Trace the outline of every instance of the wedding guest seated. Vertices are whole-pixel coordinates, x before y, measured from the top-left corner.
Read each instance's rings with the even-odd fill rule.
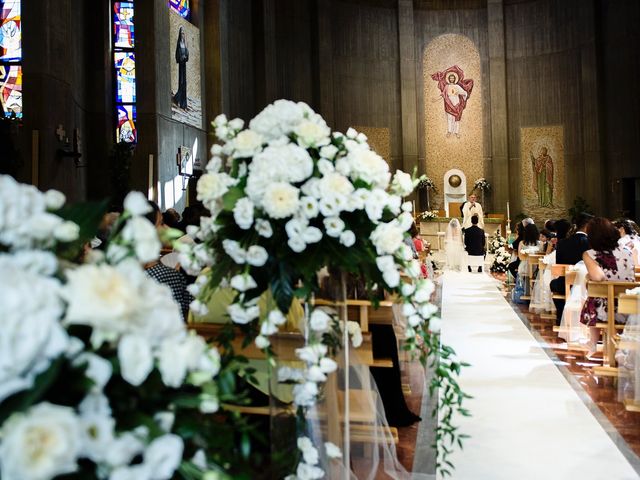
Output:
[[[545,228],[540,231],[540,242],[542,243],[542,247],[541,251],[546,255],[550,253],[554,250],[554,245],[551,240],[555,237],[556,234]]]
[[[169,267],[160,262],[160,258],[144,265],[144,269],[149,276],[153,278],[159,283],[166,285],[170,288],[175,301],[179,305],[184,319],[186,319],[190,304],[193,299],[186,289],[186,280],[184,275],[179,271]],[[146,218],[156,226],[156,229],[163,227],[162,216],[158,205],[154,202],[149,201],[149,205],[152,207],[152,211],[146,215]]]
[[[620,234],[619,245],[628,248],[633,254],[634,265],[636,266],[640,265],[640,231],[637,224],[633,220],[627,219],[619,219],[614,224],[619,231]]]
[[[173,208],[168,208],[162,215],[163,223],[168,227],[176,229],[181,229],[180,223],[181,219],[180,214]]]
[[[527,254],[538,253],[542,253],[542,242],[540,242],[540,233],[535,223],[528,223],[524,228],[523,238],[518,247],[518,257],[521,261],[518,268],[518,282],[523,286],[524,295],[530,295],[529,269],[528,262],[526,262]]]
[[[511,246],[512,250],[512,260],[507,268],[510,273],[514,279],[517,277],[517,274],[520,263],[520,260],[518,256],[518,252],[519,246],[522,241],[524,232],[524,227],[521,222],[516,225],[516,238],[513,242]]]
[[[591,249],[586,251],[582,256],[588,273],[589,280],[596,281],[620,281],[629,282],[634,281],[634,265],[631,251],[625,247],[621,247],[618,243],[620,235],[615,226],[606,218],[596,217],[589,224],[587,230],[588,239]],[[595,326],[597,322],[607,322],[608,300],[604,298],[588,297],[581,312],[581,322],[589,327],[590,335],[588,358],[594,354],[600,337],[600,330]]]
[[[483,267],[482,266],[484,260],[486,239],[484,230],[478,227],[478,223],[479,221],[478,216],[474,215],[471,218],[471,227],[465,230],[464,237],[464,242],[466,251],[469,257],[468,271],[472,272],[472,262],[474,266],[478,265],[478,272],[482,272]]]
[[[416,256],[420,261],[421,271],[423,278],[428,278],[428,270],[426,262],[426,246],[424,241],[420,235],[419,230],[415,222],[414,221],[409,231],[415,252],[416,252]]]
[[[575,222],[576,232],[567,238],[560,239],[561,227],[564,231],[564,224],[560,221],[556,222],[559,240],[556,247],[556,264],[561,264],[574,265],[582,260],[583,253],[589,249],[589,243],[586,232],[586,229],[593,216],[585,213],[581,213],[576,217]],[[565,286],[565,276],[560,276],[550,282],[550,289],[555,294],[562,295],[566,295]],[[553,298],[556,309],[556,325],[560,325],[562,314],[565,304],[565,300]]]

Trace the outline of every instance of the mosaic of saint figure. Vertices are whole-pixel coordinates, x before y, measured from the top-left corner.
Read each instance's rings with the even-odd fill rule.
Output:
[[[455,64],[443,71],[431,74],[431,78],[438,83],[438,87],[440,91],[440,96],[444,101],[444,109],[447,119],[447,138],[453,134],[460,139],[460,123],[464,109],[465,109],[474,85],[473,80],[464,78],[464,73],[462,69]]]
[[[539,156],[537,158],[530,152],[533,174],[533,190],[537,193],[538,201],[538,205],[542,207],[553,207],[553,190],[554,170],[552,157],[548,153],[547,147],[541,147]]]
[[[178,90],[173,99],[175,104],[182,109],[186,110],[188,105],[187,94],[187,86],[186,65],[189,59],[189,52],[185,33],[182,26],[179,30],[175,54],[175,59],[179,66],[178,71]]]

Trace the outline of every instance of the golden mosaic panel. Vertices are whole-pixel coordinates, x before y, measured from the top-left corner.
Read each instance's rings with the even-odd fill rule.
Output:
[[[563,126],[546,126],[544,127],[524,127],[520,129],[521,149],[522,203],[524,212],[540,223],[548,219],[562,218],[566,216],[564,144]]]
[[[353,126],[353,129],[366,135],[368,139],[368,142],[372,150],[376,152],[390,164],[391,152],[390,129],[386,127]]]
[[[425,122],[423,126],[425,134],[426,174],[434,180],[439,192],[431,198],[431,208],[444,207],[443,190],[444,173],[453,168],[462,170],[467,178],[467,188],[471,189],[476,179],[484,176],[484,170],[482,108],[482,92],[480,56],[475,44],[466,36],[455,34],[446,34],[437,37],[426,46],[423,56],[423,79]],[[455,87],[460,94],[468,88],[467,80],[473,80],[473,86],[467,96],[457,127],[451,120],[453,116],[447,114],[445,96],[449,87]],[[432,75],[449,71],[457,66],[462,75],[455,73],[452,82],[446,81],[446,88],[440,89],[441,82],[433,79]],[[452,89],[450,98],[456,98]],[[444,78],[450,77],[445,73]]]

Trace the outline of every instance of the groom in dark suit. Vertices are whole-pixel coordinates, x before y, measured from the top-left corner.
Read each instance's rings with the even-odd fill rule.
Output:
[[[558,240],[556,248],[556,264],[561,264],[574,265],[582,260],[583,253],[589,249],[589,244],[586,229],[593,216],[589,214],[584,213],[578,215],[574,221],[576,228],[576,232],[567,238]],[[567,295],[565,287],[565,277],[562,276],[555,279],[550,282],[550,289],[552,293],[563,295]],[[563,311],[565,304],[565,300],[553,298],[556,309],[556,325],[560,326]]]
[[[486,239],[484,230],[478,227],[479,218],[476,214],[471,217],[471,227],[464,230],[464,242],[466,251],[469,256],[480,256],[484,257],[485,253],[485,245]],[[478,266],[478,272],[482,272],[482,266]],[[470,273],[471,271],[471,266],[467,266]]]

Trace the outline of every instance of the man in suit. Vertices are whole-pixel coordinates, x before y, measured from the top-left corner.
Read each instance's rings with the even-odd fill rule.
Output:
[[[464,238],[465,248],[469,257],[476,257],[475,259],[469,258],[471,264],[474,259],[481,265],[484,259],[486,238],[484,230],[478,227],[479,219],[478,215],[473,215],[470,220],[472,226],[466,229],[465,228]],[[478,272],[482,272],[482,266],[478,266]],[[470,264],[468,267],[469,272],[473,271]],[[475,261],[474,264],[478,264]]]
[[[574,220],[576,228],[576,232],[567,238],[558,241],[556,248],[556,264],[563,264],[574,265],[582,260],[583,253],[590,249],[586,231],[587,227],[593,216],[586,213],[581,213]],[[566,295],[565,284],[565,277],[561,276],[551,281],[549,286],[553,294]],[[559,299],[553,299],[556,309],[556,325],[560,325],[563,311],[565,304],[565,300]]]

